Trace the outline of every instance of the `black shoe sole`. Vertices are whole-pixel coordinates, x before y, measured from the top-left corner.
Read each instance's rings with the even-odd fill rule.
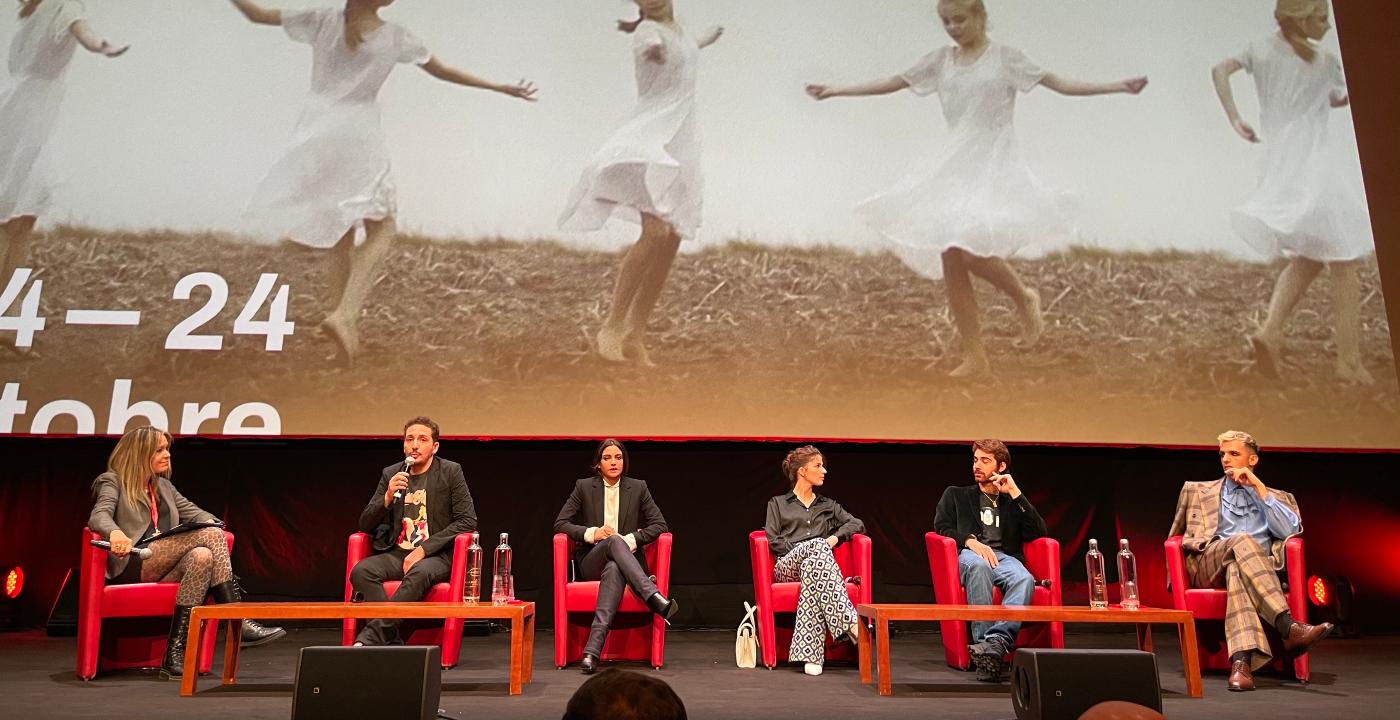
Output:
[[[253,640],[246,640],[240,641],[240,648],[248,648],[260,646],[281,638],[286,635],[286,630],[279,628],[278,630],[260,638]]]

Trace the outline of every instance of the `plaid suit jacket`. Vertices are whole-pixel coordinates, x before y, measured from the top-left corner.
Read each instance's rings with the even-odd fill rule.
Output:
[[[1218,480],[1201,482],[1186,482],[1181,490],[1169,536],[1183,535],[1182,547],[1185,552],[1201,552],[1208,543],[1215,538],[1218,530],[1221,502],[1221,490],[1226,478],[1222,476]],[[1284,566],[1284,540],[1274,539],[1267,550],[1273,559],[1275,568],[1281,570]],[[1301,534],[1301,515],[1296,500],[1290,493],[1269,487],[1269,492],[1275,495],[1298,516]]]

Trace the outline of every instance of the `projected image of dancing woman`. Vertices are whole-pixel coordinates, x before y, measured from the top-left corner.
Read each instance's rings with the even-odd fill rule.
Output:
[[[1029,61],[1021,50],[990,41],[987,35],[987,12],[982,0],[940,0],[936,10],[953,45],[935,50],[899,76],[846,86],[811,84],[806,91],[819,101],[834,97],[886,95],[908,89],[919,95],[938,93],[950,135],[949,144],[930,168],[915,173],[889,191],[864,201],[856,211],[888,240],[909,267],[932,280],[943,276],[952,313],[963,343],[963,361],[949,374],[954,377],[982,375],[991,368],[983,342],[972,274],[984,279],[1013,300],[1024,329],[1016,345],[1029,348],[1037,343],[1044,329],[1039,293],[1026,287],[1006,259],[1013,256],[1034,257],[1069,243],[1072,213],[1065,198],[1042,185],[1019,155],[1013,125],[1016,95],[1039,86],[1070,96],[1141,92],[1148,82],[1143,76],[1110,83],[1087,83],[1046,72]]]
[[[414,63],[436,79],[463,86],[481,88],[532,101],[536,92],[533,83],[495,84],[441,62],[406,28],[380,18],[378,12],[394,0],[346,0],[344,7],[286,11],[266,8],[250,0],[231,1],[254,24],[281,26],[292,40],[311,45],[313,55],[310,94],[291,139],[257,191],[249,211],[262,224],[287,238],[315,248],[331,248],[331,274],[327,302],[332,308],[320,326],[338,346],[340,358],[348,364],[359,354],[357,320],[372,285],[374,269],[384,257],[396,233],[396,194],[376,97],[396,63]],[[363,226],[364,241],[356,246],[356,230]]]
[[[638,101],[628,119],[599,149],[577,184],[558,225],[564,230],[585,231],[601,229],[613,215],[641,225],[640,238],[623,256],[607,318],[596,336],[598,355],[615,362],[630,360],[647,367],[653,365],[644,341],[647,321],[661,293],[682,239],[692,237],[701,223],[703,183],[700,165],[701,139],[694,108],[699,51],[717,41],[724,29],[714,26],[695,38],[675,18],[672,0],[635,0],[640,13],[637,20],[617,23],[622,31],[632,34]]]
[[[118,46],[99,36],[89,23],[85,6],[79,0],[20,0],[18,12],[18,26],[10,46],[8,63],[11,85],[0,96],[0,288],[4,287],[16,268],[28,264],[29,243],[37,219],[51,205],[51,183],[47,166],[51,132],[57,123],[66,88],[66,74],[77,47],[112,58],[122,55],[130,46]],[[14,350],[7,343],[0,348]]]
[[[1260,374],[1277,379],[1285,325],[1305,292],[1324,267],[1330,268],[1337,355],[1335,375],[1344,382],[1367,384],[1374,382],[1360,356],[1360,261],[1375,250],[1365,206],[1360,167],[1328,140],[1328,111],[1350,104],[1339,57],[1315,45],[1330,31],[1328,4],[1323,0],[1278,0],[1275,13],[1279,31],[1251,43],[1242,53],[1219,63],[1211,70],[1216,91],[1233,129],[1245,140],[1266,147],[1255,194],[1231,213],[1234,228],[1248,243],[1271,257],[1285,256],[1289,261],[1277,279],[1264,323],[1249,339]],[[1260,133],[1238,112],[1230,82],[1231,76],[1242,69],[1252,75],[1260,102]]]

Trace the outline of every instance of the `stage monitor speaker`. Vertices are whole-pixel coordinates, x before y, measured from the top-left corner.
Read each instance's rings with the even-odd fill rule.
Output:
[[[51,637],[63,637],[77,636],[77,617],[79,602],[79,592],[77,576],[72,568],[66,571],[58,593],[52,606],[45,626],[47,635]]]
[[[301,648],[296,669],[291,720],[337,720],[360,717],[377,719],[433,720],[438,715],[441,684],[440,648],[434,646],[344,647],[329,646]]]
[[[1016,650],[1011,673],[1012,701],[1017,720],[1076,720],[1086,710],[1099,703],[1112,700],[1131,702],[1161,712],[1161,694],[1155,654],[1135,650],[1101,650],[1022,648]]]

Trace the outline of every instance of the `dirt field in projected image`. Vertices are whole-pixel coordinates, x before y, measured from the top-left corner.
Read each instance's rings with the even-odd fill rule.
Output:
[[[1278,268],[1195,254],[1109,254],[1086,250],[1013,265],[1042,296],[1049,330],[1030,352],[1012,349],[1019,327],[1009,301],[979,282],[979,297],[996,377],[974,382],[946,379],[959,353],[942,286],[916,277],[890,255],[730,244],[680,256],[650,328],[655,369],[605,363],[591,353],[590,340],[606,309],[618,256],[539,241],[441,241],[402,237],[383,266],[361,321],[362,357],[351,370],[331,365],[332,344],[316,327],[324,313],[322,255],[300,247],[245,245],[220,236],[103,233],[63,228],[35,239],[35,259],[45,281],[42,308],[49,324],[35,342],[39,358],[0,364],[6,379],[20,378],[30,414],[55,397],[77,398],[93,406],[104,429],[113,378],[135,378],[132,400],[158,400],[176,417],[181,402],[270,402],[280,410],[286,434],[395,434],[405,416],[431,413],[450,435],[598,435],[911,438],[960,438],[992,434],[1020,440],[1208,444],[1226,427],[1246,427],[1272,446],[1394,447],[1400,443],[1400,396],[1375,266],[1364,269],[1363,354],[1375,386],[1341,386],[1332,380],[1333,346],[1326,273],[1304,299],[1288,331],[1283,382],[1268,382],[1252,374],[1243,335],[1258,323]],[[229,304],[202,332],[226,334],[224,351],[164,351],[166,333],[205,302],[206,290],[188,302],[170,299],[177,279],[195,271],[217,271],[229,281]],[[265,352],[262,337],[230,335],[234,320],[261,272],[277,272],[292,288],[290,318],[298,324],[282,353]],[[62,313],[69,308],[141,309],[140,328],[64,326]]]

